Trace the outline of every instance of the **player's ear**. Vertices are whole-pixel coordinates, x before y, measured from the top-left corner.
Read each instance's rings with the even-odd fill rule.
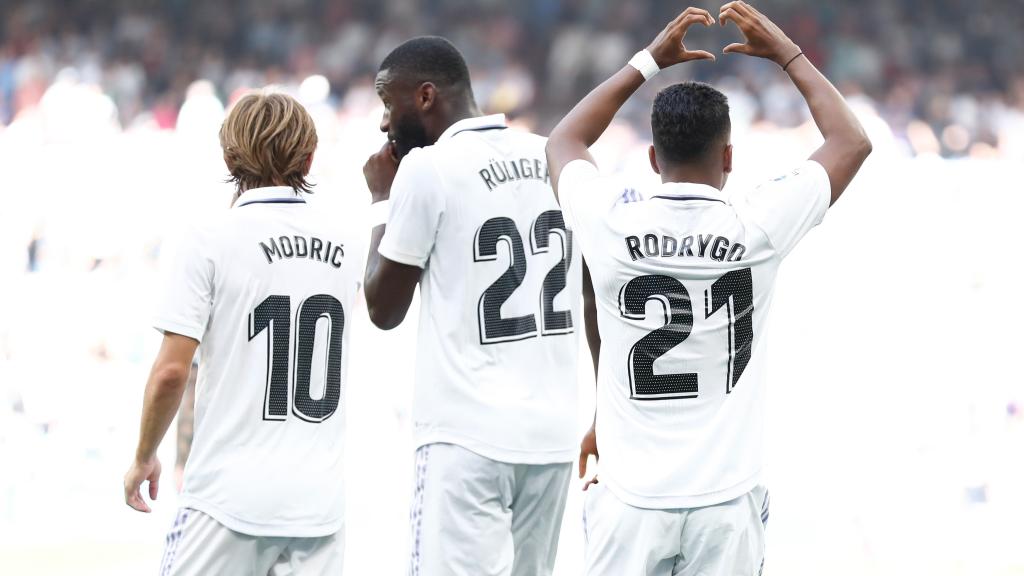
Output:
[[[437,88],[432,82],[424,82],[418,88],[416,96],[416,104],[422,112],[428,112],[435,105],[437,97]]]
[[[655,173],[660,175],[661,173],[657,160],[655,148],[652,144],[649,148],[649,158],[650,164],[652,168]]]
[[[723,169],[724,173],[728,174],[732,172],[733,147],[731,144],[727,144],[723,152]]]
[[[305,176],[310,172],[314,157],[314,153],[310,153],[306,161],[304,170],[303,175]]]

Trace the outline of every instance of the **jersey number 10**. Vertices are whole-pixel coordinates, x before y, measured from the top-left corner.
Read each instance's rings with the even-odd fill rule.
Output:
[[[300,302],[296,315],[296,330],[292,400],[292,412],[302,420],[317,423],[328,419],[338,408],[341,392],[342,347],[345,316],[342,304],[331,295],[317,294]],[[267,380],[263,416],[264,420],[285,420],[288,414],[289,400],[289,381],[291,321],[291,297],[273,294],[264,299],[249,316],[248,338],[250,342],[266,329],[268,334],[267,357]],[[312,399],[310,385],[317,326],[320,319],[327,319],[327,347],[324,392],[320,399]]]

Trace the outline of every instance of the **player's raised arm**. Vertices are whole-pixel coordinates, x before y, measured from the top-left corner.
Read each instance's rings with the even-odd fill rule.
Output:
[[[565,116],[551,132],[546,148],[550,177],[557,196],[560,171],[569,162],[578,159],[593,161],[588,150],[604,132],[619,109],[642,84],[661,69],[683,62],[705,59],[715,60],[710,52],[688,50],[683,43],[686,32],[691,25],[699,23],[708,26],[714,23],[713,17],[706,10],[690,7],[669,23],[647,48],[633,57],[628,64],[592,91]]]
[[[839,92],[803,54],[800,48],[773,22],[746,2],[735,1],[722,5],[719,20],[723,26],[730,21],[737,25],[746,39],[746,44],[734,43],[724,49],[724,53],[737,53],[769,59],[783,67],[807,102],[814,120],[826,141],[810,158],[822,165],[828,174],[831,185],[831,203],[835,202],[852,180],[873,148],[863,128]]]

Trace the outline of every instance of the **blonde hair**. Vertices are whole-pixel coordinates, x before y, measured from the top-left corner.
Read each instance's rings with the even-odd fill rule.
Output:
[[[279,93],[252,93],[243,97],[235,103],[221,127],[219,137],[224,159],[231,176],[229,181],[236,184],[238,193],[253,188],[269,186],[288,186],[297,192],[311,192],[312,185],[305,178],[308,173],[310,158],[316,148],[318,140],[314,124],[306,109],[290,96]]]

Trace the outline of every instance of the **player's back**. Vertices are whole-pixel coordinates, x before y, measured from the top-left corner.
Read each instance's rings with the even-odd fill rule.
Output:
[[[579,308],[581,259],[550,188],[542,137],[506,128],[502,116],[467,119],[452,126],[435,145],[411,152],[404,160],[391,192],[394,203],[380,253],[393,260],[424,267],[414,415],[417,445],[439,442],[456,443],[497,461],[532,463],[571,461],[575,450],[575,410],[577,337],[582,321]],[[430,222],[421,233],[413,230],[424,217]]]
[[[362,252],[356,246],[358,236],[333,224],[287,187],[247,190],[230,210],[191,230],[171,262],[172,287],[187,282],[188,289],[167,299],[191,299],[193,307],[164,307],[185,312],[162,314],[157,323],[163,330],[191,332],[200,324],[200,370],[197,388],[194,443],[186,469],[182,506],[200,509],[231,529],[253,535],[313,536],[331,534],[340,527],[343,510],[343,468],[344,396],[349,318],[362,274]]]
[[[779,263],[805,232],[819,221],[828,205],[828,179],[820,165],[809,162],[790,175],[730,198],[715,188],[700,184],[665,183],[645,196],[597,176],[594,166],[580,160],[565,167],[560,184],[562,203],[587,256],[597,297],[602,341],[599,375],[597,425],[603,482],[625,502],[643,508],[688,508],[724,502],[752,489],[760,480],[765,384],[765,329]]]

